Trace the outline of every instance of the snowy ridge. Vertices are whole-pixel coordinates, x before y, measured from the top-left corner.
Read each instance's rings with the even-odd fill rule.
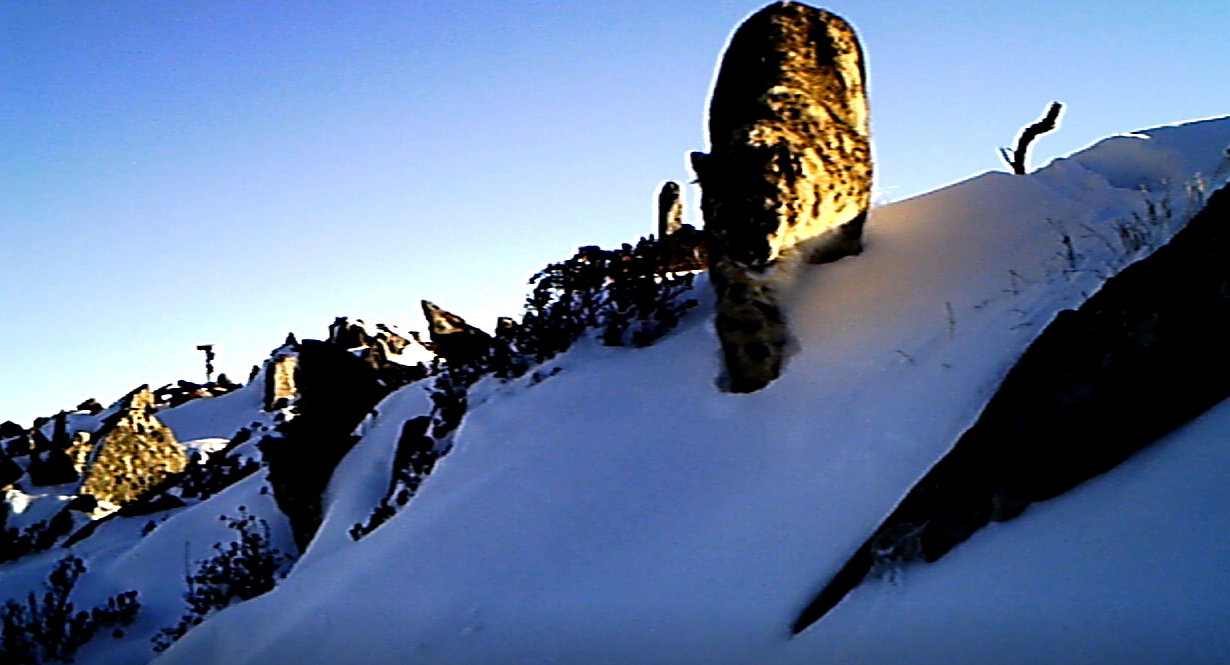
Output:
[[[293,539],[260,471],[203,502],[142,517],[111,519],[71,548],[89,567],[74,601],[85,608],[123,590],[139,589],[142,611],[123,639],[98,638],[77,654],[78,663],[526,663],[656,664],[868,663],[1220,662],[1230,644],[1222,629],[1230,613],[1230,534],[1224,512],[1230,453],[1221,445],[1230,417],[1226,403],[1110,472],[1007,523],[987,528],[939,562],[857,588],[823,621],[790,640],[790,623],[823,578],[833,573],[976,418],[1013,363],[1061,309],[1077,306],[1118,271],[1168,239],[1230,175],[1230,116],[1114,136],[1024,177],[988,172],[924,196],[872,209],[863,255],[801,271],[786,304],[798,347],[779,381],[755,395],[730,395],[714,389],[719,363],[709,287],[699,278],[693,295],[701,302],[674,332],[647,349],[616,349],[583,342],[538,370],[546,379],[484,380],[471,389],[468,412],[445,456],[408,506],[357,543],[348,531],[367,518],[386,490],[402,424],[432,410],[426,387],[416,382],[389,395],[357,429],[361,438],[332,475],[321,529],[278,589],[212,616],[156,659],[149,638],[183,614],[184,574],[217,543],[235,539],[220,519],[244,507],[270,524],[276,548],[293,553]],[[264,384],[258,379],[239,391],[158,412],[181,441],[230,440],[242,427],[268,432],[280,415],[262,412]],[[66,552],[59,548],[0,565],[0,600],[25,596]],[[1141,246],[1123,245],[1120,223],[1148,226]],[[71,427],[90,428],[94,417],[71,414]]]
[[[1207,189],[1225,184],[1230,120],[1221,118],[1114,137],[1024,178],[991,172],[931,194],[873,210],[864,255],[806,271],[791,297],[790,319],[800,348],[779,382],[754,395],[726,395],[713,390],[717,345],[706,322],[708,302],[670,337],[642,351],[578,347],[561,362],[561,374],[529,389],[503,385],[466,417],[455,446],[406,511],[356,545],[311,549],[275,592],[223,613],[182,640],[159,663],[336,662],[364,653],[368,662],[504,663],[513,662],[663,663],[876,662],[890,654],[894,662],[1040,662],[1020,645],[1058,624],[1029,612],[1031,622],[992,624],[981,641],[960,638],[911,607],[939,602],[950,622],[1021,616],[985,597],[962,605],[963,577],[985,561],[944,563],[895,585],[861,589],[817,630],[787,641],[788,622],[818,578],[835,568],[970,424],[1011,364],[1061,308],[1074,307],[1133,256],[1115,243],[1115,221],[1158,218],[1170,234],[1190,217],[1189,185],[1201,177]],[[1157,631],[1115,634],[1131,643],[1081,642],[1072,630],[1062,653],[1108,663],[1139,646],[1176,646]],[[1091,492],[1132,493],[1109,476],[1026,515],[1034,522]],[[1154,452],[1128,463],[1141,478],[1189,463]],[[1026,597],[1063,606],[1059,619],[1081,620],[1097,607],[1078,598]],[[335,501],[319,539],[359,518]],[[1224,597],[1200,590],[1201,608],[1223,617],[1230,611]],[[1174,448],[1204,451],[1208,430],[1194,427]],[[1178,575],[1200,575],[1211,562],[1204,556],[1182,561]],[[960,558],[1015,526],[1004,525],[972,540]],[[1000,550],[997,560],[1029,571],[1025,560]],[[1051,556],[1074,555],[1052,538]],[[381,408],[381,420],[414,416]],[[1097,554],[1113,558],[1119,550],[1104,543]],[[1202,644],[1196,653],[1217,653],[1215,640]],[[1118,535],[1132,536],[1133,524],[1120,522]],[[914,595],[914,577],[931,579]],[[1225,574],[1213,579],[1212,591],[1224,588]],[[1141,563],[1127,554],[1115,564]]]

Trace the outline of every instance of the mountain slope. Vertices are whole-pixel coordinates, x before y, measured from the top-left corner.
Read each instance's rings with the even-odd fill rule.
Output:
[[[552,363],[559,374],[533,386],[531,380],[479,383],[454,447],[407,508],[357,544],[342,535],[371,508],[343,498],[370,482],[391,454],[392,431],[420,412],[422,386],[410,386],[388,398],[333,481],[324,526],[289,577],[272,593],[226,611],[189,633],[159,663],[394,662],[724,663],[857,662],[960,662],[968,658],[1039,663],[1046,655],[1108,663],[1140,646],[1176,648],[1153,631],[1119,632],[1156,616],[1171,616],[1200,643],[1194,659],[1219,653],[1207,619],[1172,612],[1206,576],[1210,593],[1225,586],[1204,553],[1150,570],[1147,555],[1117,545],[1153,531],[1178,540],[1152,551],[1180,556],[1192,533],[1162,531],[1163,520],[1117,520],[1096,510],[1101,501],[1146,502],[1154,482],[1170,482],[1207,460],[1201,474],[1228,470],[1212,446],[1224,406],[1175,438],[1072,494],[1027,511],[1020,533],[1083,534],[1101,519],[1112,528],[1091,553],[1072,552],[1063,536],[1043,536],[1038,561],[1070,560],[1073,576],[1088,570],[1094,553],[1108,567],[1163,575],[1149,586],[1169,593],[1152,606],[1144,588],[1107,575],[1084,580],[1081,597],[1041,594],[980,570],[1022,570],[1022,580],[1056,581],[993,539],[1016,531],[1017,522],[988,530],[935,566],[909,570],[904,583],[864,586],[814,630],[788,641],[790,623],[819,580],[832,573],[971,424],[1012,364],[1059,310],[1079,304],[1110,275],[1163,240],[1201,206],[1200,190],[1225,184],[1230,119],[1220,118],[1111,138],[1025,177],[988,173],[929,195],[873,210],[864,255],[802,272],[790,298],[790,319],[799,347],[779,382],[750,396],[715,391],[718,344],[708,325],[708,290],[697,289],[703,304],[672,335],[646,350],[606,349],[585,343]],[[1204,474],[1174,504],[1211,524],[1199,534],[1223,552],[1214,502],[1226,498]],[[1019,650],[1043,631],[1092,621],[1092,637],[1074,627],[1038,660]],[[1122,246],[1116,224],[1134,220],[1153,234],[1141,248]],[[1131,610],[1099,622],[1099,590],[1116,591]],[[1230,613],[1226,594],[1200,594],[1213,617]],[[974,641],[961,639],[963,621],[981,631]]]

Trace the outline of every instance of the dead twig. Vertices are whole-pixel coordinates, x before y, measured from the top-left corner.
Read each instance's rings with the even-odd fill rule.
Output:
[[[1021,175],[1026,174],[1026,162],[1029,145],[1040,135],[1054,130],[1058,124],[1058,119],[1063,107],[1062,103],[1053,101],[1045,116],[1035,123],[1025,128],[1018,138],[1015,150],[1010,152],[1007,148],[1000,148],[1001,156],[1012,170],[1014,174]]]

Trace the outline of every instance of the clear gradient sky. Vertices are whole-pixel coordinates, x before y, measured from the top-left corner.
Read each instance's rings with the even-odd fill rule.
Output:
[[[423,330],[418,301],[425,297],[489,330],[497,315],[519,315],[530,274],[585,244],[616,245],[653,231],[655,189],[666,179],[690,181],[686,154],[707,147],[703,121],[715,66],[732,28],[764,3],[754,0],[668,0],[615,2],[375,1],[224,2],[0,0],[0,418],[24,423],[94,397],[107,404],[139,384],[204,379],[199,343],[217,344],[217,367],[239,381],[289,332],[318,339],[338,314]],[[853,22],[867,52],[878,202],[900,200],[1002,165],[996,151],[1056,99],[1068,105],[1061,128],[1035,144],[1033,165],[1076,150],[1108,134],[1230,112],[1230,1],[956,2],[834,0],[825,6]]]

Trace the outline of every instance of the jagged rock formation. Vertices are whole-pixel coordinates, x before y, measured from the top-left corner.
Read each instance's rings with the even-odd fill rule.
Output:
[[[82,481],[77,493],[91,496],[99,502],[120,506],[133,502],[171,475],[183,471],[188,458],[172,432],[154,416],[154,397],[147,386],[142,386],[125,397],[118,412],[106,422],[99,432],[85,436],[77,435],[66,456],[81,475]],[[79,467],[74,463],[78,459],[83,460]]]
[[[798,3],[779,1],[752,15],[735,33],[724,55],[708,113],[711,153],[692,153],[692,164],[701,188],[710,273],[718,299],[717,330],[722,342],[727,372],[727,388],[736,393],[761,389],[779,375],[789,335],[778,301],[779,260],[823,262],[860,252],[862,229],[869,205],[872,172],[863,56],[854,30],[839,16]]]
[[[283,370],[292,369],[296,416],[278,426],[277,433],[263,439],[258,446],[269,469],[269,481],[279,508],[288,516],[296,542],[302,551],[312,539],[321,522],[321,496],[336,466],[354,444],[353,430],[389,389],[381,383],[375,369],[346,350],[327,341],[305,340],[292,346],[283,346],[281,358],[295,358],[295,363],[283,362]],[[279,363],[270,361],[271,368]]]
[[[7,487],[22,477],[25,473],[22,468],[13,461],[8,454],[0,450],[0,489]],[[0,519],[0,527],[4,524]]]
[[[432,353],[421,340],[417,332],[408,332],[409,338],[402,336],[383,324],[375,324],[376,331],[373,335],[361,319],[351,322],[347,317],[337,317],[329,327],[329,342],[350,351],[377,371],[381,380],[390,386],[400,386],[427,376],[429,370],[425,363],[406,364],[392,360],[392,356],[399,356],[412,347],[418,347],[416,356],[421,358],[430,357]]]
[[[0,424],[0,440],[4,440],[21,436],[24,432],[24,429],[18,424],[12,421],[6,421]]]
[[[683,206],[682,193],[678,184],[672,181],[667,181],[660,188],[658,198],[658,210],[657,243],[663,272],[672,272],[700,270],[706,266],[706,257],[704,236],[691,225],[683,222]]]
[[[267,362],[264,370],[265,376],[264,410],[269,411],[284,408],[294,401],[297,394],[296,381],[296,373],[298,365],[298,355],[284,346],[275,351],[271,359]]]
[[[1230,396],[1230,231],[1230,187],[1211,196],[1207,205],[1171,242],[1111,279],[1079,309],[1061,312],[1014,366],[975,424],[964,433],[951,452],[927,473],[798,618],[795,633],[819,619],[878,566],[898,566],[917,560],[934,561],[991,521],[1006,521],[1019,515],[1029,504],[1058,496],[1093,476],[1106,472],[1144,447]]]
[[[421,304],[425,316],[429,324],[430,337],[435,353],[446,360],[452,367],[470,365],[486,357],[491,347],[492,339],[489,334],[469,324],[461,317],[444,310],[424,299]]]
[[[661,187],[658,198],[658,219],[657,232],[659,240],[663,239],[677,231],[683,225],[683,204],[679,185],[672,181],[667,181]]]
[[[180,380],[173,384],[164,385],[153,392],[156,405],[170,407],[178,406],[195,399],[217,397],[231,392],[241,387],[233,382],[224,373],[219,375],[217,380],[201,384]]]

